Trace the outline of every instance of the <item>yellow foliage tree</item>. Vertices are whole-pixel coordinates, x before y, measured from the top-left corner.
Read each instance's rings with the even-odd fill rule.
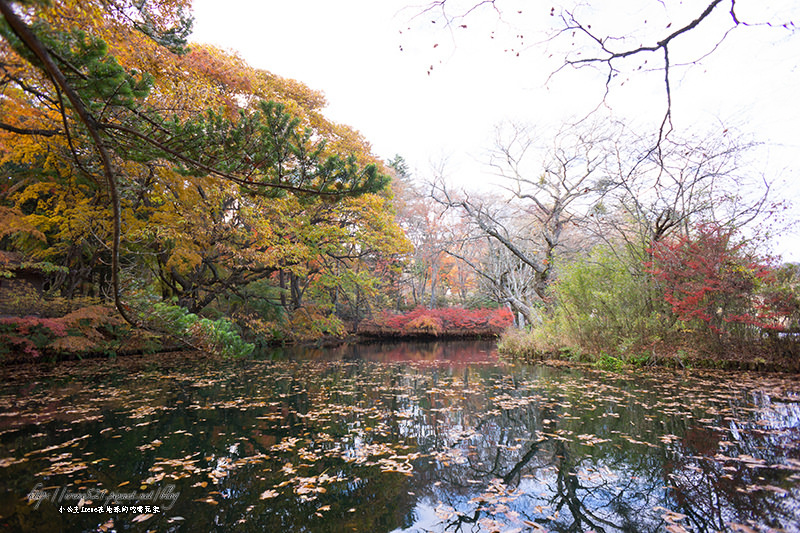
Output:
[[[108,283],[120,313],[130,319],[120,299],[121,288],[177,299],[190,310],[199,310],[223,296],[229,298],[255,282],[269,280],[278,288],[282,271],[312,286],[327,278],[319,272],[372,255],[392,256],[407,243],[392,219],[383,165],[371,154],[369,144],[354,130],[328,121],[323,114],[324,96],[298,82],[252,68],[235,54],[209,46],[187,44],[190,2],[183,0],[69,0],[47,3],[0,0],[0,52],[2,93],[0,97],[0,166],[13,180],[0,191],[1,217],[9,222],[0,244],[69,268],[52,285],[68,295]]]

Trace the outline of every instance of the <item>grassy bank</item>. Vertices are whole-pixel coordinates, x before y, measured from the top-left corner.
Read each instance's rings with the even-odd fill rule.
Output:
[[[655,342],[649,345],[633,346],[622,344],[616,348],[596,349],[574,343],[565,343],[541,329],[525,330],[510,329],[503,334],[498,345],[498,350],[503,356],[528,362],[557,361],[588,364],[606,370],[619,370],[652,366],[684,369],[703,368],[734,370],[752,370],[800,373],[800,340],[783,337],[766,338],[759,341],[723,341],[713,345],[698,343],[696,338],[690,335],[681,338],[676,336],[669,342]]]

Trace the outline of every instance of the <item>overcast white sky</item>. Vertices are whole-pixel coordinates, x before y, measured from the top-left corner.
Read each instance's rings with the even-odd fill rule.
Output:
[[[444,159],[450,180],[473,187],[493,180],[486,167],[486,151],[491,147],[494,126],[506,119],[554,127],[561,121],[580,118],[602,101],[603,79],[588,71],[565,71],[547,81],[565,53],[558,44],[541,42],[550,19],[550,3],[501,0],[502,17],[490,8],[481,9],[447,30],[434,13],[415,17],[422,9],[405,0],[194,0],[195,27],[193,40],[235,50],[252,65],[301,82],[325,94],[329,104],[325,112],[330,119],[357,128],[372,144],[374,153],[385,160],[399,154],[405,157],[416,177],[425,179]],[[739,28],[726,38],[722,47],[699,65],[674,70],[673,105],[677,128],[702,128],[715,123],[750,134],[765,144],[765,172],[782,177],[787,195],[798,195],[800,173],[793,168],[800,146],[800,35],[779,29]],[[664,96],[660,73],[630,78],[615,86],[608,100],[612,114],[641,128],[652,128],[663,112]],[[609,23],[667,25],[664,13],[643,11],[641,1],[628,1],[626,9],[604,7],[620,5],[620,1],[594,0],[592,6],[615,14]],[[763,0],[738,0],[741,14],[800,23],[800,1],[771,2],[773,13],[761,13]],[[688,50],[692,57],[712,47],[708,31],[676,46],[673,59]],[[779,250],[786,259],[800,260],[800,240],[796,234],[781,241]],[[682,2],[692,17],[700,2]],[[729,20],[723,12],[719,23]]]

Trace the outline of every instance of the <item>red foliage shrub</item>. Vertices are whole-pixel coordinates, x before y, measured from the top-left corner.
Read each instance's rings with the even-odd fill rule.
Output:
[[[648,271],[663,284],[664,297],[678,320],[688,323],[694,321],[705,324],[710,331],[718,335],[732,330],[736,326],[748,326],[757,330],[784,330],[795,303],[783,292],[771,290],[777,284],[774,272],[768,261],[754,257],[744,252],[742,244],[732,244],[732,232],[714,224],[697,225],[695,235],[656,243],[651,249],[652,261],[646,264]]]
[[[125,323],[107,307],[98,305],[80,308],[60,318],[42,318],[34,316],[0,318],[0,356],[5,357],[15,353],[35,358],[45,353],[87,352],[106,349],[106,341],[104,332],[109,329],[117,328]]]
[[[5,351],[15,348],[32,357],[38,357],[42,349],[58,337],[65,337],[67,333],[66,325],[60,319],[42,318],[32,316],[14,317],[0,319],[0,340],[5,346]]]
[[[428,334],[438,335],[443,334],[468,335],[496,335],[513,323],[513,314],[507,309],[475,309],[451,308],[429,309],[421,307],[404,314],[391,313],[384,311],[372,319],[362,323],[361,332],[401,335]]]
[[[443,332],[443,324],[441,320],[428,314],[423,314],[411,320],[406,323],[403,328],[403,332],[412,333],[421,332],[434,335],[435,336]]]

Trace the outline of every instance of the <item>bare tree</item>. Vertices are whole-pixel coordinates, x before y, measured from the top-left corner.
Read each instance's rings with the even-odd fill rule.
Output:
[[[448,209],[456,210],[467,222],[472,231],[458,242],[483,242],[483,258],[466,257],[460,249],[451,246],[447,252],[467,263],[480,277],[484,290],[498,301],[507,303],[529,323],[537,321],[541,309],[548,313],[552,305],[548,288],[556,276],[555,267],[602,242],[638,275],[644,275],[643,264],[652,245],[676,232],[688,234],[698,222],[714,222],[722,226],[739,229],[751,226],[756,221],[770,218],[781,205],[770,200],[770,183],[748,160],[748,151],[755,145],[727,129],[699,139],[662,139],[660,154],[650,149],[652,138],[637,136],[614,122],[600,127],[586,122],[557,133],[547,144],[534,134],[532,128],[514,124],[498,128],[496,143],[489,155],[489,164],[499,178],[503,196],[491,196],[452,190],[440,179],[433,182],[431,196]]]
[[[658,155],[649,148],[651,141],[626,132],[616,137],[611,145],[605,173],[607,177],[601,197],[588,221],[587,229],[609,244],[624,242],[629,250],[639,254],[674,232],[688,233],[693,225],[700,222],[709,222],[739,230],[774,216],[783,206],[783,201],[771,201],[772,182],[748,161],[749,154],[756,145],[731,131],[721,128],[704,138],[678,139],[662,139]]]
[[[587,217],[608,180],[603,173],[606,156],[604,150],[605,136],[598,127],[580,127],[557,133],[550,147],[545,147],[532,132],[531,128],[513,124],[498,128],[495,146],[490,153],[489,164],[501,181],[501,187],[508,193],[506,199],[498,200],[450,190],[441,179],[432,184],[432,198],[448,208],[455,209],[472,224],[476,235],[489,239],[489,253],[484,263],[469,262],[500,300],[508,303],[530,322],[536,321],[534,309],[538,305],[549,310],[548,286],[553,281],[556,258],[573,253],[589,242],[570,238],[569,234]],[[450,250],[454,256],[464,259],[458,252]]]
[[[483,244],[481,248],[482,255],[478,258],[469,256],[461,247],[448,250],[449,254],[463,262],[477,274],[479,279],[478,285],[482,293],[488,295],[497,302],[508,305],[517,315],[516,319],[517,325],[535,324],[540,321],[541,310],[545,307],[540,303],[540,298],[536,291],[538,273],[502,244],[485,236],[477,236],[470,240],[471,245],[467,249],[474,249],[477,242]]]

